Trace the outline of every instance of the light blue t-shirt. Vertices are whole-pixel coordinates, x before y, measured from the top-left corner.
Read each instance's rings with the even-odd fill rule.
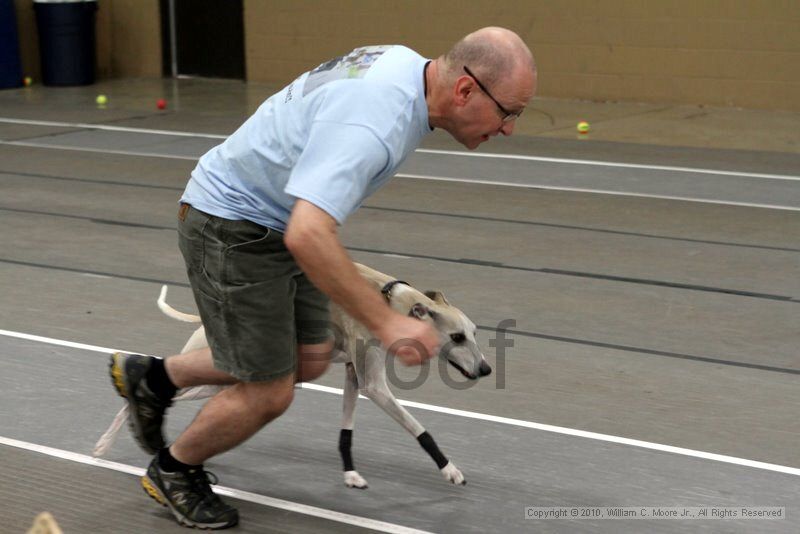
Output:
[[[227,219],[248,220],[284,233],[296,198],[303,199],[326,211],[340,224],[370,195],[387,182],[404,160],[430,131],[422,72],[427,60],[404,46],[375,46],[356,49],[347,55],[334,59],[299,77],[280,92],[267,99],[245,123],[222,143],[201,157],[181,199],[200,210]]]

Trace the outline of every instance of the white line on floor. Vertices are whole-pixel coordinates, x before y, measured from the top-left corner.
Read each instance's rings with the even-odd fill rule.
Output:
[[[0,144],[5,145],[50,149],[110,154],[146,157],[152,157],[170,159],[176,159],[196,161],[200,158],[194,156],[185,156],[166,154],[147,152],[91,148],[65,145],[47,144],[19,141],[0,141]]]
[[[431,534],[426,531],[419,530],[395,524],[326,509],[284,500],[223,486],[214,486],[215,493],[241,500],[301,514],[388,533],[399,534]],[[144,475],[145,469],[125,464],[94,458],[90,456],[68,451],[0,436],[0,444],[39,453],[58,458],[138,476]]]
[[[450,415],[526,428],[607,442],[672,453],[692,457],[749,467],[800,476],[800,468],[796,468],[723,455],[633,439],[562,427],[491,415],[408,401],[400,400],[399,403],[403,406]],[[305,383],[300,385],[303,389],[307,389],[342,395],[341,389],[318,385]]]
[[[568,164],[625,168],[654,170],[700,174],[707,174],[753,178],[800,181],[800,176],[776,174],[718,170],[713,169],[645,164],[638,164],[592,160],[584,160],[510,154],[498,154],[486,152],[469,152],[427,149],[416,149],[420,153],[427,153],[439,155],[447,155],[486,158],[495,158]]]
[[[740,206],[792,211],[800,211],[800,207],[782,205],[751,203],[721,200],[639,193],[623,191],[591,189],[509,182],[462,178],[443,177],[435,176],[397,173],[396,176],[402,178],[450,182],[480,184],[498,186],[573,192],[619,196],[682,201],[708,204]]]
[[[521,183],[453,177],[445,177],[399,173],[394,176],[399,178],[487,185],[503,187],[512,187],[574,192],[605,195],[682,201],[707,204],[739,206],[790,211],[800,211],[800,207],[772,204],[749,203],[723,200],[649,194],[621,191],[566,187],[528,183]],[[27,141],[0,141],[0,145],[22,146],[26,147],[121,155],[197,161],[198,157],[192,156],[184,156],[149,152],[103,149],[63,145],[47,144],[39,144]]]
[[[569,164],[655,170],[674,172],[692,173],[767,179],[788,180],[800,181],[800,176],[762,173],[752,173],[688,167],[635,164],[594,160],[585,160],[562,158],[555,158],[514,154],[483,152],[470,152],[432,149],[416,149],[417,153],[439,155],[532,161]],[[99,130],[174,136],[216,139],[227,139],[227,135],[127,127],[103,124],[58,122],[7,118],[0,118],[0,122],[5,123]]]
[[[214,139],[224,139],[228,137],[227,135],[212,134],[182,131],[163,130],[128,127],[104,124],[82,123],[76,123],[53,121],[29,120],[24,119],[0,118],[0,123],[22,124],[26,125],[60,127],[66,128],[85,129],[108,131],[116,131],[130,133],[140,133],[156,135],[165,135],[183,137],[207,138]]]
[[[118,349],[91,345],[46,337],[24,333],[5,330],[0,329],[0,335],[15,338],[72,348],[109,354],[116,352],[131,352]]]
[[[407,407],[467,418],[583,438],[653,450],[759,469],[800,476],[800,468],[796,468],[701,451],[586,431],[479,413],[404,400],[399,400],[400,404]],[[0,335],[16,338],[104,353],[108,354],[116,350],[112,349],[6,330],[0,330]],[[313,384],[301,384],[300,388],[321,392],[342,395],[341,389]]]

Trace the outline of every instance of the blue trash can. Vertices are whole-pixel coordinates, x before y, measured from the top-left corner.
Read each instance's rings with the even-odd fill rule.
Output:
[[[42,81],[45,85],[62,86],[89,85],[95,82],[95,15],[97,8],[97,0],[34,0],[34,4],[39,38],[42,76]]]
[[[13,0],[0,0],[0,88],[6,88],[19,87],[23,84],[22,69],[21,65],[15,7]]]

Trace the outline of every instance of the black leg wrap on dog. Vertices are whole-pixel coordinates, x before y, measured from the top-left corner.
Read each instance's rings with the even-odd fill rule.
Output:
[[[339,450],[343,463],[344,471],[351,471],[355,470],[353,464],[351,452],[352,440],[352,430],[347,429],[343,429],[340,431],[339,446]]]
[[[441,469],[446,466],[449,462],[447,458],[441,452],[431,435],[426,431],[417,437],[419,443],[432,458],[440,470]]]

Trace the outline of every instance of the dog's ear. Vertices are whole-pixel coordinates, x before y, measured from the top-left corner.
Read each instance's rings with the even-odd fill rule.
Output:
[[[409,316],[418,319],[422,319],[431,312],[427,307],[420,303],[415,303],[411,308],[409,312]]]
[[[424,292],[425,295],[433,301],[443,305],[449,305],[449,304],[442,292],[429,290]]]

